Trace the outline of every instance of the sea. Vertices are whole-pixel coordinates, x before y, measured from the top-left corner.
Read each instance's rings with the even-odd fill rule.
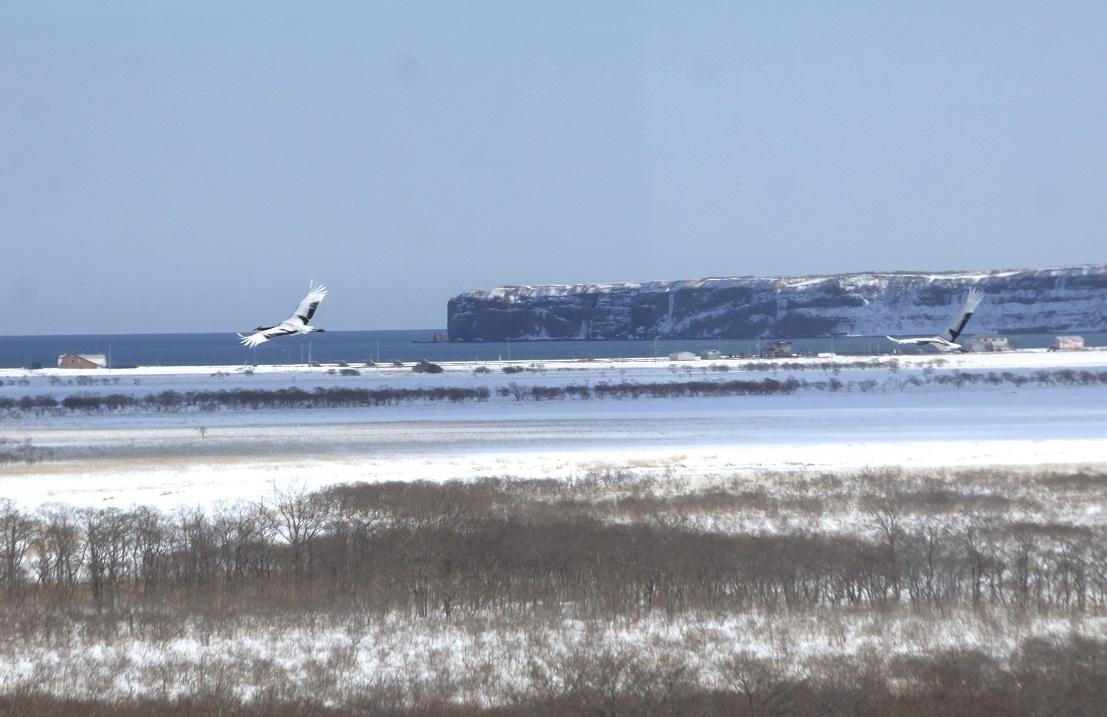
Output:
[[[0,368],[55,367],[60,356],[68,354],[103,354],[112,368],[147,366],[216,366],[301,365],[313,361],[326,365],[343,361],[352,366],[394,361],[479,362],[665,357],[674,352],[689,351],[698,354],[713,350],[725,355],[756,356],[780,339],[572,340],[545,340],[465,343],[434,340],[446,334],[444,329],[415,329],[409,330],[335,331],[274,339],[251,350],[243,347],[234,333],[67,335],[0,336]],[[876,337],[843,337],[790,340],[795,354],[891,355],[895,347],[882,336]],[[1054,334],[1027,334],[1008,337],[1019,348],[1049,348]],[[1087,348],[1107,346],[1106,333],[1083,334]]]

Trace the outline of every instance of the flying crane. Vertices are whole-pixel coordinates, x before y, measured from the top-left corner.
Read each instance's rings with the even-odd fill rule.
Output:
[[[320,303],[327,293],[327,289],[323,285],[318,285],[312,280],[309,286],[309,292],[300,302],[291,316],[277,325],[269,326],[259,326],[254,329],[255,333],[249,335],[237,334],[245,347],[252,348],[274,337],[315,332],[324,332],[325,329],[310,326],[309,322]]]
[[[983,293],[974,287],[969,290],[965,303],[953,318],[949,326],[939,336],[898,339],[887,336],[890,341],[900,345],[914,344],[919,345],[932,345],[943,351],[966,351],[956,341],[977,307],[983,299]]]

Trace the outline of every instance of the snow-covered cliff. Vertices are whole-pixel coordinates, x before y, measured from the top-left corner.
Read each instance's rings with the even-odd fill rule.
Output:
[[[907,335],[936,333],[946,326],[972,285],[986,295],[965,333],[1058,333],[1107,331],[1107,265],[1088,265],[1035,270],[929,273],[868,273],[790,278],[730,278],[595,285],[502,287],[489,291],[469,291],[448,300],[448,330],[450,341],[484,341],[550,339],[751,338],[758,337],[797,338],[854,335]]]

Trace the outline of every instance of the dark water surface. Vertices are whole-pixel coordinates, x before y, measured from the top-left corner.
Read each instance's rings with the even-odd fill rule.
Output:
[[[302,364],[310,358],[323,364],[342,360],[354,365],[371,361],[474,361],[662,357],[677,351],[704,352],[715,349],[726,355],[737,354],[754,355],[774,341],[701,339],[625,341],[537,341],[469,343],[433,343],[435,333],[445,333],[443,329],[371,331],[338,331],[274,339],[252,350],[242,347],[234,333],[0,336],[0,368],[20,368],[36,362],[45,367],[56,367],[60,354],[105,354],[113,367],[148,366],[217,366]],[[893,346],[882,337],[850,337],[792,340],[794,352],[802,352],[870,355],[891,353]],[[1054,335],[1036,334],[1010,337],[1021,348],[1047,348]],[[1107,346],[1107,334],[1084,334],[1086,346]]]

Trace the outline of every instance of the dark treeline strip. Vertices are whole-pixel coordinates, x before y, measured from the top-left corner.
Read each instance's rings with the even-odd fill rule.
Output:
[[[168,391],[140,396],[121,393],[101,394],[85,392],[58,399],[51,395],[12,397],[0,397],[0,410],[11,412],[40,413],[63,410],[88,413],[122,411],[173,412],[191,410],[199,411],[378,407],[423,402],[484,402],[491,398],[493,390],[483,386],[470,387],[368,388],[346,387],[318,387],[310,391],[296,387],[272,390],[242,388],[216,391]],[[922,375],[891,379],[883,385],[873,379],[844,382],[836,378],[823,381],[766,378],[759,380],[691,380],[640,383],[631,381],[542,386],[513,383],[495,389],[496,395],[521,401],[702,397],[787,395],[800,390],[870,392],[891,386],[898,390],[906,386],[1021,386],[1029,384],[1048,385],[1107,385],[1107,372],[1063,369],[1051,371],[1042,370],[1027,374],[1008,372],[958,372],[938,373],[926,369]]]
[[[802,361],[772,358],[746,362],[741,365],[742,370],[753,372],[780,371],[794,372],[811,371],[825,371],[829,372],[843,370],[882,370],[899,371],[900,363],[897,358],[870,360],[855,360],[851,361],[835,360],[816,361],[806,360]],[[934,366],[943,367],[949,364],[945,359],[937,358],[932,362]]]
[[[1107,371],[1099,372],[1084,370],[1062,369],[1050,371],[1039,370],[1029,374],[1022,374],[1011,372],[970,372],[962,371],[928,377],[927,381],[939,385],[1008,385],[1021,386],[1029,384],[1048,385],[1107,385]]]
[[[497,389],[497,395],[504,397],[513,397],[517,400],[531,400],[540,401],[574,399],[584,400],[593,399],[637,399],[643,397],[653,398],[747,396],[784,395],[793,393],[807,384],[793,378],[781,381],[775,379],[718,381],[696,380],[673,382],[654,382],[648,383],[624,382],[614,383],[602,382],[592,386],[581,384],[572,384],[565,386],[527,386],[514,383]]]
[[[124,394],[101,394],[84,393],[68,396],[59,401],[51,396],[25,397],[19,400],[0,398],[0,410],[39,412],[58,408],[89,413],[125,410],[154,412],[285,409],[374,407],[414,403],[419,401],[456,403],[489,400],[492,393],[486,386],[469,387],[382,388],[370,389],[351,387],[316,388],[312,391],[296,388],[269,390],[242,389],[211,391],[166,391],[141,397]],[[650,397],[757,395],[787,394],[795,391],[803,385],[794,379],[785,380],[765,379],[758,381],[699,381],[651,383],[601,383],[592,387],[580,385],[522,387],[516,384],[496,389],[499,396],[515,396],[518,400],[589,399],[616,399]]]
[[[393,483],[348,485],[313,494],[279,490],[262,502],[165,514],[146,507],[85,509],[54,505],[26,513],[9,501],[0,502],[0,597],[18,605],[96,609],[172,605],[187,613],[231,603],[241,610],[318,606],[451,617],[461,614],[577,614],[588,617],[640,616],[657,610],[671,616],[687,610],[732,611],[803,611],[832,607],[880,610],[905,606],[926,609],[985,606],[1065,614],[1107,611],[1107,540],[1100,529],[1000,523],[989,517],[970,517],[953,527],[904,528],[901,514],[874,509],[869,534],[731,534],[703,532],[666,524],[650,512],[613,524],[601,513],[626,507],[565,493],[537,498],[538,484],[490,480],[471,483]]]
[[[215,411],[220,410],[241,410],[366,407],[406,404],[422,401],[449,402],[486,401],[492,395],[487,387],[362,388],[348,387],[316,388],[310,391],[294,387],[274,390],[242,389],[210,391],[168,391],[142,396],[85,393],[68,396],[59,401],[48,396],[13,400],[0,398],[0,409],[34,411],[60,407],[71,411],[94,412],[129,410],[168,412],[187,410]]]

